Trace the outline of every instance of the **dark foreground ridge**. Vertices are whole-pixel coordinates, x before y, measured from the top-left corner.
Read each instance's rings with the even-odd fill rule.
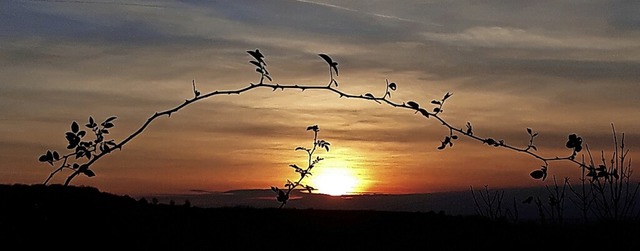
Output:
[[[114,248],[122,249],[199,250],[284,250],[292,249],[313,250],[468,250],[482,248],[493,248],[519,250],[531,250],[567,248],[571,250],[605,247],[609,250],[639,250],[640,223],[614,223],[573,224],[559,226],[495,221],[475,216],[456,216],[433,212],[399,212],[364,210],[338,210],[255,208],[242,207],[204,208],[182,205],[157,204],[102,192],[95,188],[53,185],[0,185],[0,240],[4,247],[11,246],[23,249],[36,248],[81,248],[87,250]]]

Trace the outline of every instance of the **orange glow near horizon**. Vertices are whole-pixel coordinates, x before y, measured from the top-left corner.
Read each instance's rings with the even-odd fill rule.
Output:
[[[336,196],[360,193],[365,190],[365,183],[358,174],[355,169],[350,167],[350,163],[343,159],[325,159],[326,162],[319,165],[309,180],[311,184],[314,188],[318,189],[318,193],[326,194]]]

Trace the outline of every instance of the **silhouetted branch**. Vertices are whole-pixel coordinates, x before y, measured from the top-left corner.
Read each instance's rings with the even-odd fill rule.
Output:
[[[50,156],[46,154],[39,160],[51,163],[62,161],[61,165],[46,179],[45,184],[57,173],[67,168],[74,171],[66,180],[64,185],[68,185],[73,178],[80,174],[91,176],[95,175],[89,168],[97,161],[115,149],[120,149],[147,129],[150,124],[158,118],[165,115],[168,117],[195,102],[221,95],[238,95],[256,89],[264,88],[274,90],[298,90],[302,91],[309,90],[325,91],[337,94],[341,98],[369,100],[381,104],[386,104],[396,108],[406,109],[422,116],[427,119],[431,118],[436,120],[449,130],[449,135],[445,137],[438,149],[442,150],[448,146],[453,147],[453,141],[458,139],[460,135],[491,146],[504,148],[529,155],[543,162],[542,168],[531,173],[532,178],[545,180],[549,162],[566,160],[585,168],[585,164],[575,160],[576,153],[582,149],[582,139],[574,134],[570,135],[566,146],[573,150],[570,156],[564,157],[544,157],[536,153],[537,149],[534,144],[534,138],[538,134],[527,128],[530,138],[529,144],[521,148],[507,144],[504,140],[496,140],[490,137],[481,137],[473,133],[473,128],[470,122],[466,122],[465,129],[454,126],[441,117],[445,103],[453,95],[448,92],[439,100],[433,99],[430,104],[434,107],[429,108],[421,106],[415,101],[398,102],[390,100],[392,91],[396,91],[398,87],[397,83],[386,81],[385,95],[377,97],[370,93],[358,94],[347,93],[337,89],[338,84],[333,75],[333,71],[338,75],[337,63],[325,54],[318,54],[328,63],[331,80],[328,85],[311,85],[264,83],[264,79],[273,80],[267,70],[263,55],[258,49],[254,51],[246,51],[255,59],[249,62],[256,66],[256,70],[260,75],[260,81],[239,89],[231,90],[214,91],[206,93],[201,93],[196,88],[195,81],[192,81],[194,96],[175,107],[155,113],[151,116],[135,131],[123,140],[116,144],[113,140],[107,142],[103,140],[103,134],[108,134],[103,121],[102,128],[92,123],[93,117],[87,126],[93,129],[96,135],[96,140],[92,141],[81,142],[82,146],[75,144],[71,149],[75,148],[75,152],[61,157]],[[68,158],[75,155],[77,157],[85,157],[89,160],[83,164],[68,164]],[[76,124],[67,134],[71,144],[70,136],[76,142],[76,136],[80,138],[85,135],[78,135],[79,131]],[[112,127],[111,120],[116,117],[112,117],[107,120],[107,128]]]

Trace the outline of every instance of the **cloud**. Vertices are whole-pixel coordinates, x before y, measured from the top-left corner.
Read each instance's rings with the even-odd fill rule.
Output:
[[[616,50],[632,48],[638,48],[637,40],[632,38],[587,37],[583,36],[550,35],[539,32],[535,32],[517,28],[491,26],[493,27],[473,27],[458,33],[441,33],[427,32],[423,34],[426,40],[446,43],[458,46],[486,47],[495,48],[547,49],[582,49],[605,50]]]

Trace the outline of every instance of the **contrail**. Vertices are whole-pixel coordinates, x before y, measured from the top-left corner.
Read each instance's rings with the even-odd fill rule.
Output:
[[[136,3],[118,2],[96,1],[92,1],[72,0],[21,0],[19,1],[26,2],[34,2],[57,3],[64,3],[87,4],[92,4],[107,5],[130,6],[138,7],[157,8],[172,8],[169,6],[164,5],[146,4]]]
[[[395,16],[369,12],[365,12],[341,6],[326,3],[312,2],[314,1],[304,0],[297,0],[295,1],[311,4],[334,8],[347,11],[360,13],[380,18],[389,19],[398,21],[414,23],[432,26],[444,26],[442,25],[437,23],[417,21],[417,20],[408,19]]]

